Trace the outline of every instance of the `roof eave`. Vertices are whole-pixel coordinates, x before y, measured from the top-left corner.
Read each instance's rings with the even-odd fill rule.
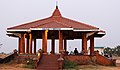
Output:
[[[97,29],[93,29],[87,30],[89,29],[85,29],[79,30],[81,29],[77,30],[79,29],[75,29],[72,31],[79,31],[83,32],[88,31],[100,31]]]
[[[102,37],[106,35],[106,32],[104,31],[101,32],[101,30],[94,36],[97,37]]]
[[[73,28],[30,28],[30,30],[73,30]]]
[[[7,30],[7,32],[30,32],[32,30],[28,29],[11,29]]]

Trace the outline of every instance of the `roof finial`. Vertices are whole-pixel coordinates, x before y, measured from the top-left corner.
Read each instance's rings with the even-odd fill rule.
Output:
[[[58,9],[58,1],[56,1],[56,9]]]

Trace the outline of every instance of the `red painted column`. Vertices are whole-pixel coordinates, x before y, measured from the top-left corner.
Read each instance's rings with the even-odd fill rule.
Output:
[[[59,52],[60,54],[63,49],[63,38],[62,31],[59,30]]]
[[[34,54],[36,54],[36,39],[34,39]]]
[[[90,55],[94,55],[94,36],[91,36],[90,39]]]
[[[42,34],[42,48],[44,53],[47,53],[47,34],[48,30],[44,30]]]
[[[25,35],[23,34],[21,34],[20,45],[20,54],[25,54]]]
[[[27,37],[26,42],[26,53],[29,54],[29,34],[27,34],[26,37]]]
[[[55,52],[55,41],[54,37],[52,37],[52,41],[51,48],[51,53],[54,54]]]
[[[21,38],[19,36],[18,45],[18,53],[20,54],[21,53],[20,49],[21,45]]]
[[[45,31],[43,31],[42,34],[42,49],[44,53],[44,41]]]
[[[87,47],[87,40],[86,33],[83,33],[82,36],[82,51],[84,55],[87,55],[88,54]]]
[[[30,54],[32,54],[32,34],[30,34]]]
[[[64,50],[67,51],[67,41],[68,40],[64,39]]]

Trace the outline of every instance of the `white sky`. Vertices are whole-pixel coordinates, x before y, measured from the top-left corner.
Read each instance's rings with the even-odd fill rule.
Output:
[[[105,46],[114,47],[118,45],[120,45],[120,24],[120,0],[57,0],[58,2],[59,8],[61,12],[61,14],[65,17],[81,22],[85,22],[85,23],[93,25],[102,29],[106,31],[107,34],[102,38],[100,39],[95,39],[95,46]],[[6,34],[6,28],[9,27],[17,25],[36,20],[45,18],[51,16],[51,15],[55,8],[56,2],[56,0],[0,0],[0,43],[2,43],[3,44],[1,48],[0,47],[0,52],[4,52],[9,53],[7,52],[12,52],[13,49],[17,49],[17,39],[15,38],[8,37]],[[73,49],[78,46],[80,49],[80,40],[76,40],[76,41],[69,42],[68,49],[70,49],[70,51],[72,46],[72,50]],[[41,43],[36,43],[39,44]]]

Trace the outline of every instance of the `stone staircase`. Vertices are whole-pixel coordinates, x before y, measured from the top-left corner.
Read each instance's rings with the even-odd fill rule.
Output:
[[[96,62],[101,65],[106,65],[104,66],[109,65],[115,65],[114,61],[111,60],[99,54],[97,55],[96,56]]]
[[[41,59],[39,64],[38,65],[37,70],[59,70],[58,61],[57,60],[59,56],[54,54],[49,54],[51,55],[45,54],[44,53]]]

